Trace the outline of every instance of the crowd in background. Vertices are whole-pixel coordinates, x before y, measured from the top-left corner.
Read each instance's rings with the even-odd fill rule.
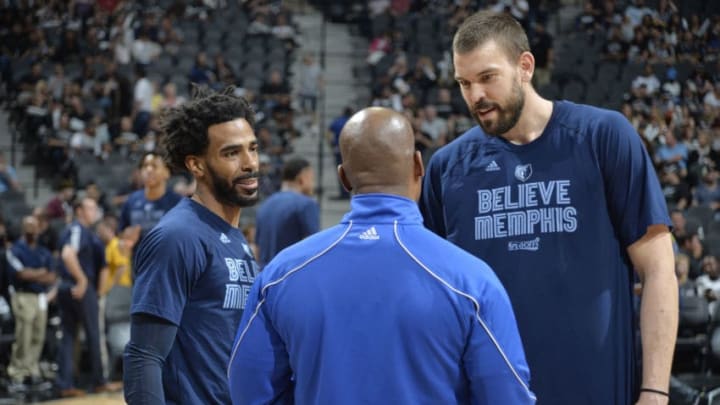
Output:
[[[204,86],[245,96],[256,113],[256,132],[260,143],[261,197],[267,197],[280,189],[283,164],[301,130],[297,115],[307,116],[308,126],[314,123],[320,68],[310,55],[305,55],[298,94],[292,92],[289,66],[301,39],[291,11],[278,1],[206,2],[167,1],[158,3],[110,0],[98,2],[81,1],[8,2],[0,4],[0,105],[9,113],[9,125],[17,134],[26,159],[18,163],[35,165],[41,177],[55,185],[56,193],[43,207],[26,206],[21,186],[7,156],[0,153],[0,187],[2,256],[19,246],[32,245],[31,252],[46,248],[52,260],[38,268],[50,273],[26,282],[10,276],[30,267],[20,258],[15,269],[3,268],[0,285],[6,304],[0,311],[7,315],[9,305],[21,292],[43,293],[49,302],[47,328],[31,330],[36,336],[26,344],[43,349],[34,367],[11,362],[10,344],[4,343],[0,363],[0,382],[12,392],[24,394],[45,386],[59,371],[55,360],[64,343],[57,335],[69,320],[58,311],[57,294],[67,226],[80,221],[87,201],[93,201],[99,213],[86,227],[102,245],[102,251],[121,262],[129,260],[137,235],[122,232],[124,210],[134,191],[147,189],[149,173],[163,169],[146,169],[143,159],[160,146],[159,120],[165,108],[180,106],[192,96],[193,86]],[[122,346],[112,340],[126,341],[129,295],[120,293],[121,304],[110,297],[106,310],[109,325],[100,324],[104,377],[118,379],[117,368]],[[169,179],[169,172],[160,185],[180,195],[190,195],[195,185],[186,173]],[[94,285],[100,298],[110,295],[113,285],[128,286],[132,279],[115,275],[114,282]],[[80,366],[80,384],[92,386],[93,377],[87,373],[92,367]],[[86,329],[81,350],[94,360],[91,340]],[[59,396],[74,396],[80,393],[58,387]],[[12,336],[12,325],[2,325],[0,335]],[[267,49],[270,59],[252,60]],[[252,237],[252,224],[245,224],[248,237]],[[96,392],[113,388],[97,384]],[[300,96],[297,114],[293,97]],[[237,28],[237,18],[247,22]],[[52,395],[52,389],[38,395]],[[119,332],[113,326],[124,325]]]
[[[293,95],[286,63],[258,65],[234,57],[258,38],[278,49],[278,56],[291,55],[302,39],[290,11],[279,1],[211,2],[165,2],[161,5],[109,0],[97,2],[77,1],[49,1],[25,7],[0,5],[0,98],[18,132],[28,160],[57,185],[57,193],[48,204],[29,213],[37,222],[37,240],[57,258],[60,254],[59,237],[64,226],[74,217],[73,202],[81,195],[95,200],[105,218],[98,232],[108,244],[114,238],[106,233],[130,192],[143,188],[139,159],[159,145],[158,117],[164,108],[182,105],[191,95],[191,82],[221,90],[230,85],[249,100],[257,114],[257,134],[261,149],[262,196],[269,196],[280,188],[282,164],[302,130],[297,125],[297,113],[315,113],[321,72],[315,59],[304,55],[298,90]],[[569,35],[584,34],[591,39],[605,61],[641,68],[619,100],[613,102],[637,129],[653,159],[671,211],[678,254],[678,274],[685,291],[700,293],[713,305],[720,295],[720,237],[720,218],[714,215],[720,203],[720,16],[694,13],[669,0],[655,2],[599,0],[585,2]],[[427,161],[432,153],[473,126],[452,74],[451,37],[461,22],[480,7],[509,12],[526,28],[536,61],[535,85],[539,89],[555,80],[556,52],[563,39],[552,36],[548,18],[557,6],[554,2],[517,0],[406,1],[374,0],[367,2],[361,31],[369,38],[367,65],[372,78],[370,104],[402,111],[414,126],[417,147]],[[120,165],[128,170],[120,183],[83,178],[78,169],[88,163]],[[23,190],[5,156],[0,155],[0,193]],[[247,23],[240,38],[228,26],[218,34],[209,27],[225,25],[221,16],[234,6]],[[19,217],[13,227],[0,226],[2,240],[22,237]],[[178,177],[175,190],[184,196],[192,192],[191,179]],[[333,129],[336,136],[352,110],[347,109]],[[348,197],[340,187],[339,198]],[[292,96],[299,95],[299,108]]]

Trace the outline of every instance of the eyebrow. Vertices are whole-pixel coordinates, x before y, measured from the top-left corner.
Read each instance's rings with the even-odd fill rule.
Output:
[[[245,147],[243,143],[240,143],[236,144],[232,144],[224,146],[220,148],[219,152],[222,153],[237,149],[241,149]],[[250,141],[247,147],[251,147],[257,145],[258,143],[257,139],[253,139],[255,140]]]
[[[487,68],[476,74],[475,77],[479,77],[490,73],[494,73],[498,71],[499,69],[495,67],[489,67],[491,68]],[[455,80],[463,80],[465,79],[460,76],[455,76]]]

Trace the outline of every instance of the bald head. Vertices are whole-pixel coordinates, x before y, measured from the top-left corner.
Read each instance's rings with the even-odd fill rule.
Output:
[[[414,187],[423,173],[422,162],[415,150],[415,142],[413,128],[404,116],[388,108],[372,107],[362,110],[351,117],[342,130],[339,140],[342,162],[340,175],[346,187],[358,193],[379,192],[401,194],[416,199]]]
[[[34,240],[37,235],[39,230],[38,227],[38,222],[35,217],[30,215],[31,216],[25,216],[22,221],[22,231],[26,238]],[[27,241],[30,242],[32,241]]]

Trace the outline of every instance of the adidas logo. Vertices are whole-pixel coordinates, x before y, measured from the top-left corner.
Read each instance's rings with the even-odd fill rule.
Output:
[[[371,227],[359,235],[359,238],[363,240],[376,240],[380,239],[380,238],[374,226]]]
[[[227,244],[231,242],[229,238],[223,233],[221,233],[220,236],[220,241],[225,244]]]
[[[487,165],[485,171],[488,172],[494,171],[498,171],[500,170],[500,166],[493,160],[490,164]]]

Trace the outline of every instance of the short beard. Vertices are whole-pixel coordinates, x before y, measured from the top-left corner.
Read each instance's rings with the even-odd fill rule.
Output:
[[[477,103],[472,110],[472,114],[475,119],[483,130],[487,135],[498,136],[503,135],[512,129],[516,125],[520,118],[524,105],[525,100],[524,93],[520,85],[517,81],[513,81],[512,93],[507,102],[503,107],[496,103]],[[498,117],[494,127],[492,127],[492,123],[488,120],[483,121],[479,117],[477,111],[489,108],[487,107],[495,107]]]
[[[248,207],[253,206],[259,201],[259,193],[256,191],[253,197],[247,197],[242,195],[236,191],[234,186],[237,181],[250,178],[259,178],[259,172],[254,172],[235,178],[228,184],[226,180],[216,174],[209,164],[207,166],[212,185],[212,193],[217,201],[225,205],[240,207]]]

